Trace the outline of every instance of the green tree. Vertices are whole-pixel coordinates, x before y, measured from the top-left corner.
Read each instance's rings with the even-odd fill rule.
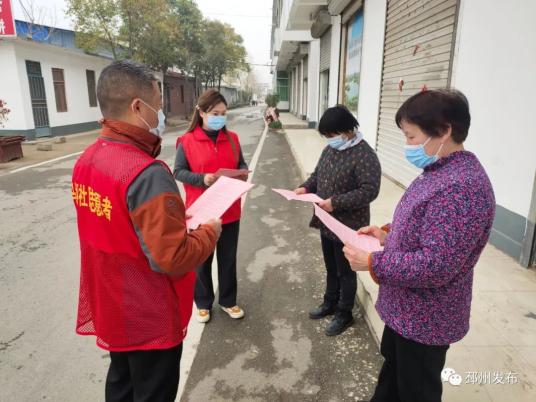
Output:
[[[162,73],[162,84],[165,85],[165,74],[169,67],[177,64],[180,60],[182,40],[182,34],[180,30],[181,22],[177,11],[168,0],[69,0],[67,12],[74,18],[77,35],[77,44],[86,51],[91,52],[103,47],[111,51],[115,59],[128,57],[148,65]]]
[[[194,75],[197,89],[199,80],[209,86],[221,88],[221,83],[224,76],[236,76],[239,71],[249,71],[242,37],[236,33],[231,26],[218,21],[204,20],[195,0],[67,0],[67,13],[74,19],[77,45],[88,52],[94,52],[100,49],[108,49],[116,60],[127,57],[151,66],[162,73],[164,81],[166,71],[171,67],[176,67],[188,74]]]
[[[123,23],[120,31],[128,47],[132,58],[152,67],[162,73],[163,80],[162,84],[165,85],[165,74],[170,67],[174,66],[179,58],[181,42],[180,22],[177,13],[166,0],[146,0],[142,2],[135,0],[122,0],[121,15]]]
[[[246,61],[246,51],[243,45],[243,38],[235,32],[233,27],[219,21],[207,20],[204,24],[203,36],[204,50],[204,56],[201,63],[201,74],[206,85],[220,89],[222,79],[225,75],[234,76],[240,71],[249,71],[249,67]]]
[[[202,62],[204,57],[205,50],[203,38],[203,18],[202,14],[194,0],[172,0],[171,5],[178,16],[180,35],[179,42],[179,49],[175,65],[184,71],[185,73],[193,75],[195,81],[196,95],[198,95],[199,85],[199,78],[201,71]]]
[[[116,59],[127,57],[158,67],[164,64],[171,64],[164,59],[174,59],[172,64],[176,62],[179,45],[180,23],[179,15],[168,0],[67,0],[67,14],[73,17],[77,34],[77,45],[89,52],[95,51],[100,47],[107,47]]]
[[[76,35],[75,39],[77,46],[89,52],[94,52],[98,49],[103,48],[109,50],[115,59],[121,58],[123,56],[120,45],[121,41],[121,36],[120,32],[121,26],[120,10],[121,0],[68,0],[66,13],[74,19]]]
[[[265,99],[265,103],[270,107],[277,107],[277,105],[279,101],[279,95],[277,94],[268,94]]]

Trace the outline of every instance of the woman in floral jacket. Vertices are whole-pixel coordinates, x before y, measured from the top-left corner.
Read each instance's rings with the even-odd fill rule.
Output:
[[[409,187],[396,208],[392,224],[381,228],[373,226],[363,228],[358,232],[375,236],[384,246],[384,250],[370,254],[349,246],[345,246],[345,254],[355,272],[367,270],[379,285],[379,294],[376,308],[385,325],[381,343],[381,352],[385,359],[372,401],[434,402],[441,400],[442,388],[441,374],[449,345],[462,339],[468,333],[474,268],[489,238],[495,211],[494,193],[488,176],[475,155],[465,150],[463,144],[467,136],[470,123],[469,105],[464,95],[455,90],[431,90],[416,94],[405,102],[396,114],[396,122],[406,137],[406,159],[424,171]]]

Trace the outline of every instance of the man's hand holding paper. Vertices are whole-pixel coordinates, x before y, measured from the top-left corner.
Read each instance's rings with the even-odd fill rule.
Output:
[[[218,240],[220,236],[222,231],[222,223],[221,219],[217,218],[219,219],[212,219],[202,224],[211,226],[216,234]]]

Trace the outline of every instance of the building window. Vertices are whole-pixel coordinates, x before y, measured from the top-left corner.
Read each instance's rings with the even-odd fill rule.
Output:
[[[184,85],[181,85],[180,87],[181,103],[184,103],[185,102],[184,97]]]
[[[57,112],[67,112],[67,107],[65,87],[64,73],[63,69],[56,68],[52,68],[52,73],[54,90],[55,94],[56,106]]]
[[[89,102],[90,107],[97,107],[96,85],[95,76],[95,71],[91,70],[86,70],[86,74],[88,90]]]
[[[343,103],[353,113],[357,114],[360,88],[361,52],[362,53],[363,19],[363,12],[359,12],[350,20],[346,26],[346,46],[344,72],[344,91]]]
[[[283,102],[287,102],[289,100],[288,91],[288,77],[287,73],[282,71],[278,71],[277,74],[277,93],[279,96],[279,101]]]

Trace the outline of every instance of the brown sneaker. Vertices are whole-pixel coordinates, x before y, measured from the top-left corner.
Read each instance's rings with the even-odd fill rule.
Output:
[[[210,310],[202,309],[198,309],[197,311],[196,318],[199,323],[207,323],[211,318],[210,314]]]
[[[238,305],[235,306],[230,308],[222,307],[224,306],[221,307],[223,311],[227,313],[231,318],[236,319],[240,319],[244,317],[245,313]]]

